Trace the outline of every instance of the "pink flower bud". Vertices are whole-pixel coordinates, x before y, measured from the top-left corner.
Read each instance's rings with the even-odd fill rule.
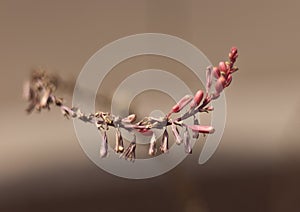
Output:
[[[202,100],[204,95],[204,92],[201,90],[199,90],[195,95],[193,100],[190,105],[191,108],[194,108],[198,106]]]
[[[219,63],[219,70],[222,72],[226,73],[227,72],[227,68],[226,63],[222,61],[222,62]]]
[[[122,122],[129,123],[131,123],[135,121],[136,119],[136,115],[134,114],[132,114],[122,119]]]
[[[149,149],[148,154],[152,156],[156,154],[157,151],[156,146],[156,137],[154,132],[152,136],[153,137],[151,137]]]
[[[226,80],[222,75],[217,81],[215,87],[217,93],[221,93],[223,90],[225,86]]]
[[[174,105],[171,111],[171,113],[177,113],[181,111],[191,100],[192,102],[193,97],[189,95],[184,96],[175,106]]]
[[[213,133],[215,131],[213,127],[212,126],[208,126],[194,125],[189,125],[191,126],[187,126],[194,131],[197,131],[201,133]]]
[[[226,83],[226,87],[227,87],[231,84],[232,80],[232,76],[230,73],[227,77]]]
[[[231,61],[235,61],[238,56],[238,51],[236,47],[232,47],[230,53],[229,52],[229,57]]]
[[[217,80],[221,75],[220,70],[216,67],[214,67],[212,73],[213,71],[213,75]]]
[[[138,129],[138,132],[144,135],[145,136],[152,136],[153,135],[153,131],[149,130],[151,129],[143,128],[145,129]]]

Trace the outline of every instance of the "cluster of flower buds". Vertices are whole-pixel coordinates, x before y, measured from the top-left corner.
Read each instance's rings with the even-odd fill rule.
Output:
[[[238,56],[237,48],[233,47],[232,48],[229,54],[229,61],[226,62],[222,61],[220,62],[218,67],[214,67],[212,73],[213,71],[213,75],[217,81],[215,87],[214,99],[215,98],[217,98],[223,90],[223,89],[227,87],[231,84],[232,80],[232,74],[238,70],[238,68],[233,64],[235,63]]]
[[[63,115],[67,118],[76,118],[82,121],[94,124],[100,132],[101,136],[101,142],[99,146],[99,156],[103,158],[108,155],[108,139],[107,132],[111,126],[115,129],[115,144],[114,151],[126,159],[134,161],[136,153],[136,132],[147,136],[151,136],[148,154],[154,156],[157,152],[157,139],[153,129],[158,129],[163,130],[160,146],[161,153],[167,153],[169,148],[169,139],[168,126],[171,126],[172,133],[176,144],[179,145],[183,144],[185,152],[188,154],[192,153],[190,130],[193,134],[192,139],[198,139],[200,133],[204,134],[209,134],[214,133],[215,129],[211,126],[201,126],[197,117],[197,113],[205,112],[207,113],[215,109],[209,105],[211,101],[217,99],[225,88],[229,86],[232,81],[232,74],[239,69],[234,65],[238,56],[237,48],[233,47],[229,54],[229,61],[225,62],[220,62],[217,67],[208,67],[206,71],[206,92],[199,90],[193,95],[186,95],[175,104],[167,115],[161,118],[147,117],[136,123],[136,115],[132,114],[124,118],[119,117],[107,112],[97,112],[93,114],[86,115],[79,110],[81,109],[74,107],[70,108],[64,104],[62,99],[57,97],[52,93],[57,89],[58,78],[48,75],[42,71],[37,71],[33,72],[30,80],[24,84],[23,96],[29,103],[27,110],[28,114],[34,110],[40,111],[46,109],[50,110],[50,105],[52,104],[60,108]],[[121,129],[127,130],[133,134],[133,139],[125,149],[123,138],[121,134]],[[186,125],[183,121],[189,118],[193,118],[193,125]],[[172,114],[183,112],[183,114],[176,118],[171,118]],[[211,93],[211,88],[214,82],[215,91]]]

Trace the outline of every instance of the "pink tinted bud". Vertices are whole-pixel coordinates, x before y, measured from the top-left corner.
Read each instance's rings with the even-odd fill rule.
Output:
[[[194,108],[199,105],[202,99],[203,99],[204,93],[202,90],[199,90],[195,95],[193,100],[190,105],[191,108]]]
[[[227,67],[226,63],[222,61],[222,62],[219,63],[219,67],[220,71],[226,73],[227,69]]]
[[[172,112],[173,113],[177,113],[181,111],[191,100],[192,102],[193,97],[189,95],[184,96],[174,107],[173,105]]]
[[[232,70],[231,68],[230,73],[233,73],[239,70],[238,69],[235,65],[233,68],[232,66]]]
[[[227,87],[231,84],[232,80],[232,76],[233,75],[229,74],[226,81],[226,87]]]
[[[230,60],[236,60],[236,59],[238,56],[238,51],[236,47],[232,47],[230,52],[229,55]]]
[[[138,133],[139,131],[142,135],[147,136],[152,136],[153,135],[153,131],[149,130],[151,129],[143,128],[145,129],[138,129]]]
[[[222,75],[217,81],[215,87],[217,93],[221,93],[223,90],[225,86],[226,80]]]
[[[215,131],[213,127],[212,126],[208,126],[194,125],[189,125],[191,126],[187,126],[194,131],[196,131],[202,133],[213,133]]]
[[[172,111],[173,113],[177,113],[181,110],[180,109],[179,105],[175,104],[177,105],[173,106]]]
[[[131,123],[135,121],[136,119],[136,115],[134,114],[132,114],[122,119],[122,122],[129,123]]]
[[[231,49],[231,53],[234,55],[238,54],[237,53],[237,48],[236,47],[232,47]]]
[[[221,76],[220,69],[219,71],[218,67],[214,67],[212,73],[213,71],[213,76],[217,79]]]

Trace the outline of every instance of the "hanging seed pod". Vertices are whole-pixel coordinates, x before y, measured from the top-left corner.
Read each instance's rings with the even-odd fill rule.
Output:
[[[135,134],[133,139],[129,145],[121,155],[120,157],[124,157],[127,160],[128,159],[133,162],[135,160],[135,156],[136,142],[136,137]]]
[[[107,156],[108,152],[108,143],[107,138],[106,131],[103,131],[101,144],[100,147],[100,157],[103,158]]]
[[[197,131],[193,131],[193,137],[194,139],[198,139],[199,137],[199,132]],[[199,125],[200,124],[198,118],[195,116],[193,117],[194,121],[194,125]]]
[[[187,128],[186,126],[184,129],[184,136],[183,140],[185,149],[185,152],[191,154],[192,152],[191,144],[190,140],[190,136]]]
[[[116,136],[115,151],[117,153],[122,153],[124,151],[124,147],[123,140],[119,127],[117,127],[116,130]]]
[[[176,144],[179,145],[181,144],[183,140],[180,135],[177,127],[173,122],[171,126],[173,134],[174,135]]]
[[[49,90],[48,88],[44,93],[41,99],[40,103],[41,107],[45,108],[46,107],[48,106],[48,100],[50,96],[51,92],[50,88]]]
[[[151,137],[149,149],[148,154],[152,156],[156,154],[157,150],[156,145],[156,137],[154,132],[152,136],[153,137]]]
[[[206,71],[206,92],[209,93],[212,83],[212,66],[209,66]]]
[[[165,129],[163,135],[161,144],[160,149],[162,153],[167,153],[168,151],[168,138],[169,140],[168,136],[169,138],[168,134],[167,129]]]

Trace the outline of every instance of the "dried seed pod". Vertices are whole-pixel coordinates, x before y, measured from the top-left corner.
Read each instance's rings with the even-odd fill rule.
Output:
[[[129,145],[125,150],[120,156],[120,157],[124,157],[127,161],[128,158],[130,161],[134,161],[135,160],[135,156],[136,142],[136,137],[135,134],[133,139]]]
[[[209,93],[210,87],[211,89],[212,81],[212,66],[208,66],[210,67],[207,67],[206,74],[206,92]]]
[[[116,128],[116,137],[115,152],[117,153],[121,153],[125,150],[124,149],[123,139],[119,128]]]
[[[199,137],[199,132],[197,131],[193,131],[193,137],[194,139],[198,139]],[[200,124],[198,118],[195,116],[193,117],[194,125],[199,125]]]
[[[166,153],[168,152],[168,141],[169,137],[168,134],[167,129],[165,129],[162,137],[162,140],[160,148],[161,152]]]
[[[33,91],[32,89],[29,81],[26,81],[23,86],[23,90],[22,97],[27,101],[28,101],[32,100],[33,96]]]
[[[183,141],[185,149],[185,152],[191,154],[192,152],[190,137],[189,132],[187,127],[184,127],[184,132]]]
[[[103,158],[107,156],[108,152],[108,143],[107,138],[106,131],[103,131],[101,143],[100,148],[100,157]]]
[[[156,145],[156,137],[154,132],[152,136],[153,137],[151,137],[149,149],[148,154],[152,156],[156,154],[157,150]]]
[[[48,104],[48,100],[50,96],[51,92],[50,88],[49,90],[48,88],[44,93],[41,99],[40,103],[41,107],[45,108],[45,106],[46,108]]]
[[[171,126],[173,134],[174,135],[176,144],[179,145],[181,144],[183,140],[180,135],[177,127],[173,122]]]

